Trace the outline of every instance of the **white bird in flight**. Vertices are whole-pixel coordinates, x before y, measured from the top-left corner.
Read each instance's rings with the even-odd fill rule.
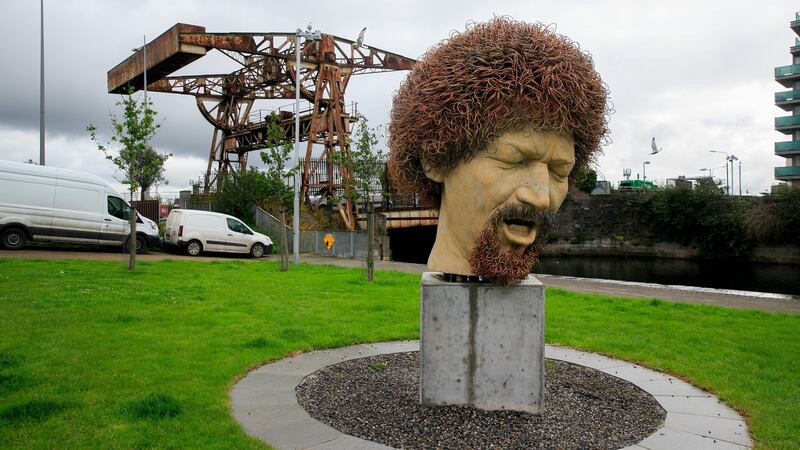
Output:
[[[662,148],[658,148],[655,141],[655,140],[654,136],[651,141],[651,151],[650,155],[654,155],[654,154],[658,153],[664,149]]]

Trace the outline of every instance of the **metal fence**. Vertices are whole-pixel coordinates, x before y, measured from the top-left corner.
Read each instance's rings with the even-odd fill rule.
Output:
[[[352,232],[333,230],[302,230],[300,234],[300,252],[318,255],[325,255],[349,258],[366,258],[368,251],[368,240],[366,231],[356,231]],[[254,207],[254,216],[256,225],[265,230],[275,243],[280,242],[280,220],[258,207]],[[286,225],[288,245],[291,254],[293,247],[294,234],[291,227]],[[328,249],[326,242],[333,242],[332,246]]]
[[[146,200],[144,201],[135,201],[131,202],[136,209],[137,213],[157,223],[158,223],[159,219],[159,215],[160,207],[158,200]]]

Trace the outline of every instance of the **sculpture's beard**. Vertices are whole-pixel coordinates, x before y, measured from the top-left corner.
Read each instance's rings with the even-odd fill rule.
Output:
[[[512,203],[504,206],[496,211],[489,219],[486,225],[476,241],[476,245],[469,257],[469,262],[473,273],[491,282],[508,286],[515,285],[521,282],[531,271],[538,261],[538,257],[543,247],[544,237],[552,224],[553,215],[552,211],[540,211],[530,205],[521,203]],[[536,223],[537,233],[532,246],[503,249],[498,238],[501,223],[516,220]]]

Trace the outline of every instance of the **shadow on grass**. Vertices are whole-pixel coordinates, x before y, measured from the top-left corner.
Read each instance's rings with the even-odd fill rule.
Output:
[[[263,337],[258,337],[246,342],[243,347],[252,348],[274,348],[279,347],[279,342]]]
[[[130,402],[125,409],[125,413],[130,416],[137,419],[161,419],[169,417],[174,417],[180,414],[182,410],[179,402],[171,396],[159,393],[152,393],[140,397]]]
[[[7,352],[0,352],[0,370],[15,367],[19,365],[19,361],[17,357]]]
[[[15,423],[25,421],[43,420],[49,417],[57,414],[69,408],[70,405],[60,402],[44,399],[34,399],[26,402],[8,407],[0,411],[0,423],[5,422]]]
[[[32,379],[12,373],[13,374],[0,374],[0,395],[20,390],[27,387],[33,386],[37,384]]]

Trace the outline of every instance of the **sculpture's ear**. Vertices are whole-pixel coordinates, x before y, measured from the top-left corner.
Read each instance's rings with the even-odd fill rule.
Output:
[[[433,168],[431,164],[424,160],[422,162],[423,166],[423,170],[427,178],[435,182],[439,183],[443,183],[444,179],[444,172],[437,168]]]

